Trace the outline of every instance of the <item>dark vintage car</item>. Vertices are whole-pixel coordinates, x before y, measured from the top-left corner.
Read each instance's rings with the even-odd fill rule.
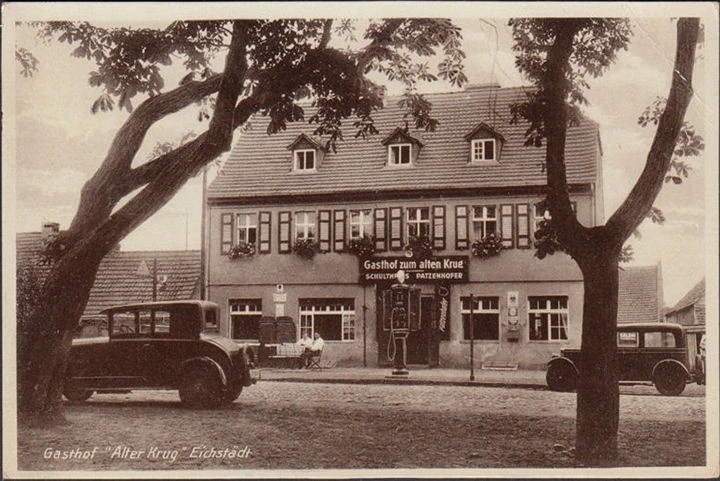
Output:
[[[696,348],[696,333],[690,333],[681,325],[669,323],[632,323],[617,326],[617,346],[619,377],[621,383],[636,384],[651,382],[659,392],[665,395],[678,395],[683,392],[687,383],[694,382],[705,384],[704,362]],[[547,367],[546,382],[551,389],[557,391],[572,391],[577,387],[579,371],[580,349],[562,349],[560,355],[554,355]]]
[[[182,402],[193,407],[214,407],[234,401],[245,387],[255,382],[251,375],[252,361],[248,349],[219,334],[218,323],[219,310],[216,304],[205,301],[174,301],[123,305],[110,308],[102,312],[107,315],[108,337],[74,339],[63,394],[71,401],[84,401],[94,393],[139,389],[178,389]]]

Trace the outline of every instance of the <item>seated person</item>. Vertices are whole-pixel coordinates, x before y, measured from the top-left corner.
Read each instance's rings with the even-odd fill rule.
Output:
[[[322,351],[324,344],[323,340],[318,332],[314,332],[314,339],[309,347],[306,347],[304,352],[300,356],[300,367],[309,367],[311,363],[311,359],[314,357],[319,356]]]
[[[296,342],[296,346],[300,347],[300,357],[298,357],[298,368],[304,367],[305,363],[304,358],[303,360],[302,355],[305,351],[309,350],[312,344],[312,340],[309,336],[307,332],[304,332],[301,338]]]

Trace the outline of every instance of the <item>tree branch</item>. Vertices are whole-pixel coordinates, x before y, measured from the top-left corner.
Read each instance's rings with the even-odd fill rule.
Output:
[[[672,159],[678,136],[683,124],[684,117],[692,96],[692,80],[699,26],[699,18],[680,18],[677,25],[677,46],[672,81],[666,107],[660,119],[651,148],[648,154],[644,169],[627,198],[609,219],[606,225],[612,230],[618,242],[623,243],[646,217],[661,189]]]
[[[318,48],[319,49],[323,49],[327,47],[331,39],[333,20],[331,19],[327,19],[324,21],[323,32]]]

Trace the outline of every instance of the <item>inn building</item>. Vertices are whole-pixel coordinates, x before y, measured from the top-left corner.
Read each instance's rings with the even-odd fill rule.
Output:
[[[388,366],[390,334],[386,293],[402,269],[413,291],[411,311],[415,318],[408,340],[408,364],[459,368],[469,366],[472,334],[476,366],[538,368],[563,346],[580,344],[583,292],[582,274],[569,256],[561,253],[540,260],[534,256],[533,235],[537,224],[549,215],[543,206],[545,178],[543,167],[545,147],[525,146],[526,124],[511,122],[510,105],[525,100],[527,88],[502,88],[494,84],[470,86],[461,91],[426,95],[439,124],[433,133],[409,126],[396,99],[388,98],[385,108],[373,115],[378,134],[366,138],[354,137],[350,120],[336,151],[325,149],[324,140],[313,136],[314,126],[303,122],[290,123],[285,131],[268,136],[266,118],[257,115],[240,135],[220,173],[207,189],[204,237],[206,298],[220,304],[222,332],[234,339],[258,345],[261,317],[291,317],[297,334],[319,332],[326,341],[324,355],[341,366]],[[567,176],[572,204],[580,222],[589,227],[603,221],[601,148],[597,123],[585,119],[569,128],[566,149]]]

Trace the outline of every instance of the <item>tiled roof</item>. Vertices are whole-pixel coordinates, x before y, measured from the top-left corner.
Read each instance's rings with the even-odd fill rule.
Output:
[[[705,321],[705,278],[703,278],[684,296],[676,303],[668,313],[669,314],[679,311],[693,305],[695,305],[697,321],[704,323]]]
[[[642,266],[624,267],[619,273],[618,312],[617,319],[618,323],[639,322],[660,322],[660,317],[662,300],[659,296],[660,292],[658,266],[654,266]]]
[[[249,128],[239,133],[233,149],[221,172],[208,188],[208,197],[212,199],[304,194],[321,194],[365,191],[392,191],[400,189],[491,188],[534,186],[546,185],[546,176],[541,167],[546,149],[524,146],[527,124],[510,124],[509,104],[525,100],[527,88],[474,87],[457,92],[429,94],[425,97],[432,103],[432,115],[440,122],[434,133],[411,128],[408,133],[423,143],[415,165],[406,167],[386,166],[387,150],[381,143],[386,136],[405,124],[397,98],[387,98],[386,107],[372,115],[379,133],[366,139],[355,138],[351,119],[345,123],[345,139],[337,143],[338,151],[327,153],[317,171],[308,173],[292,172],[291,152],[287,148],[302,132],[310,136],[315,127],[305,122],[289,123],[286,131],[271,135],[266,132],[267,119],[259,115],[251,119]],[[598,125],[585,118],[579,125],[569,128],[566,146],[567,179],[570,184],[595,183],[597,174],[597,154],[600,150]],[[505,138],[499,165],[469,164],[469,143],[464,137],[481,123],[487,124]],[[304,117],[311,117],[308,107]]]
[[[152,301],[152,277],[142,277],[136,274],[143,260],[151,273],[153,267],[153,259],[157,259],[157,269],[158,277],[167,276],[167,282],[159,286],[157,293],[157,301],[198,298],[200,277],[200,250],[177,251],[124,251],[116,250],[107,255],[100,265],[83,317],[94,317],[102,310],[114,305],[133,302]],[[20,233],[16,235],[18,265],[38,261],[37,253],[41,246],[40,233]],[[40,268],[45,273],[49,270],[48,266]]]

